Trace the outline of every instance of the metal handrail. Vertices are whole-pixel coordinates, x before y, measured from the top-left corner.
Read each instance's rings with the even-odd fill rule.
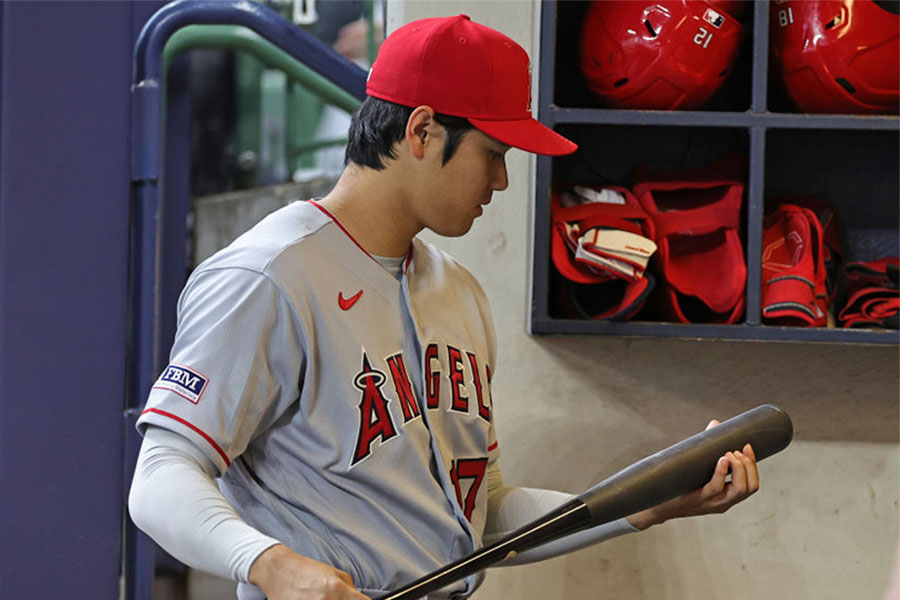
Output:
[[[245,52],[252,55],[268,67],[283,71],[287,76],[303,85],[327,102],[336,106],[349,113],[355,112],[361,103],[359,99],[295,59],[255,32],[243,26],[215,25],[193,25],[184,28],[173,34],[165,46],[164,57],[166,66],[179,55],[190,50],[226,48]]]
[[[194,25],[237,25],[246,27],[329,81],[361,101],[365,95],[365,71],[266,6],[244,0],[179,0],[163,7],[145,25],[135,45],[132,90],[132,163],[131,176],[134,187],[131,296],[133,313],[131,317],[133,373],[129,387],[130,406],[149,391],[158,368],[157,328],[159,312],[158,283],[159,210],[158,185],[162,169],[162,93],[164,69],[164,50],[167,42],[179,30]]]
[[[129,275],[128,373],[126,387],[126,424],[136,418],[140,404],[150,389],[160,367],[160,332],[162,264],[160,259],[162,240],[160,217],[162,205],[158,189],[163,168],[163,122],[165,59],[164,53],[167,43],[179,30],[196,25],[225,25],[246,27],[360,102],[365,96],[365,71],[266,6],[245,0],[179,0],[162,7],[146,23],[136,43],[133,58],[132,100],[131,165],[132,194]],[[150,600],[152,592],[152,546],[146,540],[137,542],[137,548],[126,545],[126,597],[130,600]],[[140,442],[132,426],[126,428],[125,451],[136,456]],[[346,105],[350,99],[344,98],[338,105]]]

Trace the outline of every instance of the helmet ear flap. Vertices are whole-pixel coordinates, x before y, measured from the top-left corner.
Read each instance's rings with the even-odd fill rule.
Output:
[[[742,35],[742,27],[733,17],[706,1],[668,0],[649,1],[629,0],[594,0],[589,6],[581,31],[580,68],[589,90],[608,106],[618,108],[661,109],[691,109],[702,105],[720,86],[735,63]]]

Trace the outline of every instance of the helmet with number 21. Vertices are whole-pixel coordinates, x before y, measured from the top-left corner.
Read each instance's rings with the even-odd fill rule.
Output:
[[[724,8],[736,3],[708,2],[703,0],[643,1],[594,0],[589,6],[582,30],[580,53],[580,68],[589,89],[607,105],[617,108],[658,109],[693,109],[705,103],[722,84],[735,64],[743,28]]]
[[[773,55],[789,96],[802,111],[809,113],[897,113],[900,108],[900,11],[898,2],[863,0],[807,0],[797,1],[779,0],[771,4],[770,28]]]

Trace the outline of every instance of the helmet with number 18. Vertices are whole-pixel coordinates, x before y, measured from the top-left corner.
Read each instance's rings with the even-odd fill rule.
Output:
[[[809,113],[877,113],[896,114],[900,109],[900,3],[868,0],[812,0],[794,1],[780,0],[771,4],[771,38],[773,55],[789,96],[802,111]]]
[[[701,105],[712,96],[730,73],[736,60],[743,28],[724,8],[740,7],[737,2],[708,2],[703,0],[635,1],[594,0],[589,6],[582,31],[580,54],[580,67],[589,89],[609,106],[619,108],[668,109],[692,109]]]

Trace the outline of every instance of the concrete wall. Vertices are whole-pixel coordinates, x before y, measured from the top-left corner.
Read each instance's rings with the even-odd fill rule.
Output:
[[[232,192],[198,198],[193,201],[193,211],[197,230],[194,239],[192,262],[191,266],[195,267],[221,249],[228,245],[251,226],[270,213],[294,201],[318,198],[326,195],[338,179],[324,176],[301,182],[291,183],[245,191]]]
[[[793,415],[796,437],[789,449],[761,464],[761,492],[726,514],[677,521],[540,564],[492,570],[476,600],[583,600],[609,597],[627,600],[774,599],[813,600],[880,599],[896,559],[898,544],[898,421],[898,348],[801,344],[703,342],[585,337],[533,337],[526,335],[533,166],[529,156],[513,149],[508,156],[510,187],[498,195],[468,235],[458,240],[424,236],[452,253],[474,272],[490,296],[500,340],[500,360],[494,381],[495,413],[500,436],[503,472],[508,483],[578,492],[642,456],[704,427],[711,417],[728,417],[763,402],[777,403]],[[388,4],[388,28],[422,17],[464,13],[515,38],[538,63],[535,43],[539,23],[535,3],[524,1],[415,1]]]

